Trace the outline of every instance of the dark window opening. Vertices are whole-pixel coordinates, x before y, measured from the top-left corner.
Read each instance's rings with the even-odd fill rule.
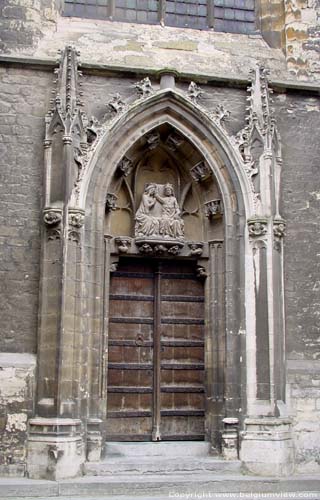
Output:
[[[161,23],[167,26],[198,29],[202,30],[213,29],[218,32],[224,32],[248,34],[256,31],[255,20],[255,0],[65,0],[63,16],[99,19],[104,19],[134,23],[153,24]]]

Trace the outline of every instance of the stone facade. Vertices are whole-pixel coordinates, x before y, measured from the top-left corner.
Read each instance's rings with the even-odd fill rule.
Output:
[[[319,471],[320,447],[318,432],[320,406],[317,398],[319,369],[319,211],[320,191],[316,181],[318,173],[320,113],[317,50],[317,4],[278,3],[284,24],[268,28],[268,2],[262,8],[261,35],[241,35],[88,20],[62,18],[59,3],[41,1],[36,4],[4,5],[0,77],[1,151],[1,250],[2,326],[0,341],[2,374],[0,391],[3,461],[0,465],[1,474],[24,475],[26,468],[27,423],[29,419],[29,475],[54,478],[80,474],[87,448],[87,460],[99,459],[105,410],[99,382],[99,371],[92,357],[101,348],[102,267],[99,215],[104,218],[104,194],[91,186],[102,180],[104,153],[110,158],[110,186],[116,188],[116,164],[129,150],[130,115],[138,129],[147,115],[147,101],[161,108],[162,102],[190,110],[179,118],[186,131],[191,115],[203,116],[210,124],[199,140],[194,131],[201,124],[195,117],[189,135],[216,163],[214,174],[225,191],[223,208],[218,194],[211,198],[220,203],[215,240],[223,236],[221,217],[230,221],[230,240],[236,241],[235,224],[239,224],[239,254],[250,271],[245,279],[236,270],[227,288],[227,354],[224,366],[235,367],[227,373],[226,408],[212,416],[212,425],[223,438],[225,457],[237,455],[237,437],[240,432],[241,458],[249,472],[271,474],[276,466],[279,475],[289,474],[294,470],[307,473]],[[67,77],[58,75],[55,85],[52,77],[57,51],[71,44],[81,51],[80,61],[74,50],[65,48]],[[111,257],[123,251],[135,253],[134,234],[123,234],[130,239],[110,247]],[[227,163],[234,155],[243,174],[233,173]],[[262,288],[265,278],[275,288],[267,301]],[[234,188],[232,176],[241,175],[248,188]],[[137,82],[149,75],[152,92],[140,85],[137,94]],[[116,124],[120,116],[129,139],[124,140]],[[220,245],[208,250],[205,241],[203,257],[212,252],[220,258]],[[63,440],[48,439],[48,428],[59,438],[59,429],[65,429]],[[269,328],[264,325],[266,305],[275,312],[269,316]],[[230,431],[222,416],[238,419]],[[264,461],[270,451],[279,458],[277,464]],[[114,130],[114,145],[108,149],[108,130]],[[70,167],[70,177],[65,177],[61,166],[65,160]],[[255,68],[257,62],[270,69],[270,76]],[[210,144],[209,130],[214,130],[216,145]],[[235,282],[244,302],[234,297]],[[255,293],[247,284],[260,281]],[[272,98],[266,90],[267,80],[274,91]],[[207,272],[205,260],[199,261],[205,276]],[[75,456],[72,471],[65,465]],[[61,146],[53,145],[61,131]],[[270,317],[277,326],[270,330]],[[198,84],[189,90],[191,79]],[[90,332],[90,345],[86,339],[85,332]],[[166,68],[167,77],[157,73]],[[269,188],[274,194],[264,199]],[[141,106],[141,120],[135,116]],[[62,290],[59,284],[63,278],[66,284]],[[273,172],[271,188],[268,173]],[[88,188],[87,200],[82,187]],[[36,361],[39,372],[35,380]]]

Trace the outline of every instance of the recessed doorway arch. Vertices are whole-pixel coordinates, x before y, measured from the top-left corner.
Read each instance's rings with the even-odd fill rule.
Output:
[[[252,206],[252,202],[247,178],[233,164],[237,154],[224,134],[213,124],[210,130],[200,112],[177,93],[171,91],[160,95],[152,103],[144,104],[129,112],[124,124],[119,122],[117,131],[113,129],[97,148],[94,156],[95,166],[89,164],[88,179],[82,186],[87,188],[86,211],[91,216],[92,226],[85,235],[95,238],[96,246],[103,233],[105,244],[105,257],[100,253],[100,265],[105,267],[104,294],[104,322],[101,354],[102,358],[99,363],[100,395],[103,400],[108,400],[108,383],[105,377],[108,372],[108,357],[104,354],[108,345],[109,317],[110,268],[114,269],[118,258],[141,255],[141,249],[136,243],[134,231],[134,218],[145,184],[154,180],[160,185],[168,181],[173,185],[183,218],[186,230],[184,246],[177,256],[167,252],[171,250],[165,244],[166,259],[191,259],[197,267],[203,268],[205,339],[204,362],[206,367],[205,435],[218,451],[221,440],[222,419],[227,416],[239,417],[246,403],[244,393],[245,371],[239,361],[240,357],[245,360],[244,346],[233,333],[242,329],[245,322],[244,297],[245,282],[241,271],[240,260],[245,255],[244,240],[236,236],[244,230],[246,218],[245,213]],[[193,199],[189,201],[189,211],[182,205],[186,200],[186,191],[191,190]],[[108,197],[110,205],[105,216],[105,202]],[[246,184],[246,197],[242,195],[242,184]],[[157,168],[150,168],[150,161],[154,167],[156,156],[158,163]],[[143,170],[145,177],[136,181]],[[107,419],[108,402],[103,419]],[[199,244],[192,251],[191,244]]]

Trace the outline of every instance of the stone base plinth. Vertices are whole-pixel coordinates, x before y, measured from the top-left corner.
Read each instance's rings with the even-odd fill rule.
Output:
[[[87,460],[90,462],[96,462],[100,460],[101,456],[102,449],[103,439],[101,431],[102,420],[92,418],[87,420]]]
[[[242,440],[240,456],[243,468],[248,472],[259,475],[266,476],[286,476],[292,474],[294,469],[294,452],[293,441],[291,431],[291,421],[286,419],[267,417],[261,418],[247,418],[244,423],[246,428],[242,434]]]
[[[27,470],[29,478],[36,479],[49,479],[54,480],[70,478],[81,475],[85,458],[84,446],[81,425],[81,421],[76,419],[58,418],[34,418],[29,421],[28,444]]]

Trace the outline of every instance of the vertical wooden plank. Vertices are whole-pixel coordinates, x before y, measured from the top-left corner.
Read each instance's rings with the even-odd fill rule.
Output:
[[[161,391],[160,385],[161,381],[161,346],[160,342],[161,336],[161,264],[159,261],[155,272],[154,287],[154,379],[153,388],[154,392],[153,397],[153,422],[152,441],[161,441],[160,429]]]

